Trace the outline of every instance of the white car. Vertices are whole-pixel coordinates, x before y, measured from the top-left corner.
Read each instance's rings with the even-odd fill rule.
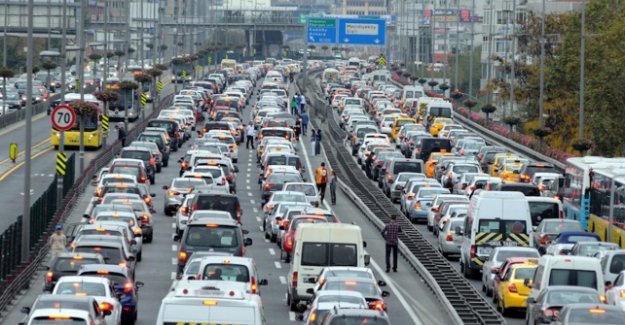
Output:
[[[265,286],[269,282],[265,279],[261,279],[258,273],[253,259],[246,257],[224,256],[206,256],[201,259],[198,271],[198,275],[199,280],[210,281],[229,281],[246,283],[246,292],[252,294],[260,294],[260,290],[259,286]]]
[[[106,316],[105,320],[107,325],[119,325],[121,322],[121,315],[122,307],[116,295],[112,284],[109,279],[102,277],[80,276],[62,276],[57,282],[52,293],[54,295],[78,295],[93,296],[100,306],[100,309],[106,312],[110,312],[110,315]]]
[[[312,303],[309,310],[303,316],[306,325],[313,325],[320,324],[319,322],[330,312],[336,307],[340,308],[359,309],[366,309],[368,308],[366,300],[360,292],[354,291],[347,291],[327,290],[325,291],[321,291],[316,294],[315,299]]]
[[[299,192],[303,193],[308,201],[312,206],[319,207],[320,205],[320,196],[315,185],[316,184],[304,182],[288,182],[290,183],[285,183],[282,189],[284,191],[292,191]]]

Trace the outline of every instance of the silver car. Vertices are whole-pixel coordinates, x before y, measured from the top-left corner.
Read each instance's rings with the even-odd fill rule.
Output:
[[[401,198],[402,192],[407,182],[412,179],[419,178],[425,181],[426,177],[425,174],[421,173],[409,172],[402,172],[398,174],[393,183],[390,187],[390,197],[391,201],[395,202],[399,202]]]
[[[448,255],[455,254],[460,254],[460,250],[462,243],[464,233],[464,229],[465,217],[455,218],[445,223],[442,229],[438,235],[438,248],[441,253],[444,257],[448,257]]]
[[[492,296],[494,287],[494,282],[495,274],[499,271],[499,267],[509,258],[540,258],[540,255],[535,248],[527,247],[498,247],[493,249],[487,261],[483,264],[482,271],[482,289],[486,294],[488,296]]]
[[[165,190],[164,211],[165,215],[170,216],[174,214],[177,209],[181,206],[185,195],[191,192],[195,187],[202,186],[206,186],[205,180],[201,178],[188,178],[178,177],[173,179],[170,186],[164,185],[163,188]]]

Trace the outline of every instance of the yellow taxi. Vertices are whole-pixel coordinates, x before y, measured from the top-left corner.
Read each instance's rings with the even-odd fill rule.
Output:
[[[430,127],[430,132],[433,136],[437,137],[440,130],[444,125],[453,123],[453,120],[450,118],[442,117],[438,117],[433,120],[433,121]]]
[[[529,259],[525,262],[511,265],[504,274],[502,274],[495,294],[497,295],[497,308],[501,311],[503,315],[506,315],[508,310],[515,308],[525,309],[527,306],[526,301],[531,290],[525,283],[532,281],[536,269],[538,265],[538,261],[535,259]]]
[[[429,158],[425,163],[425,171],[426,177],[431,178],[433,178],[435,174],[435,170],[438,162],[441,157],[446,156],[452,156],[455,154],[447,152],[443,149],[443,151],[439,152],[433,152],[431,153]]]
[[[499,177],[504,181],[509,182],[520,182],[520,175],[519,173],[523,164],[520,160],[516,160],[510,161],[506,160],[503,167],[499,173]]]
[[[500,153],[496,154],[493,160],[493,162],[489,167],[489,175],[495,177],[497,177],[501,169],[503,168],[505,160],[511,158],[519,159],[521,158],[517,155],[513,153],[508,152],[506,153]]]
[[[417,123],[416,119],[412,118],[404,117],[399,117],[394,120],[394,121],[392,125],[391,136],[393,141],[396,141],[398,133],[403,125],[408,124],[415,124]]]

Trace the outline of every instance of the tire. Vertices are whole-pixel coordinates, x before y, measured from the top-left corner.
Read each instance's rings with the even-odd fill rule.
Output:
[[[156,172],[159,173],[162,171],[162,165],[158,166],[157,167]]]
[[[152,243],[153,239],[153,234],[151,235],[146,238],[146,243]]]
[[[287,294],[287,303],[289,306],[291,311],[295,312],[298,311],[297,304],[298,306],[299,301],[294,299],[291,296],[290,298],[290,294]]]
[[[142,251],[138,253],[137,256],[137,262],[141,262],[142,260]]]
[[[272,234],[270,236],[270,241],[274,243],[277,241],[277,236]]]
[[[433,226],[430,226],[428,223],[427,227],[428,231],[433,232]]]

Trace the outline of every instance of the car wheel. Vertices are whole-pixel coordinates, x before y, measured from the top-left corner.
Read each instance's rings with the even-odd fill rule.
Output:
[[[489,297],[493,296],[493,293],[492,288],[490,288],[486,286],[485,287],[485,293],[487,297]]]
[[[171,214],[169,210],[170,209],[164,208],[164,211],[163,209],[165,216],[171,216]]]
[[[298,305],[299,301],[292,298],[291,298],[289,302],[290,310],[291,311],[295,312],[298,311]],[[288,300],[288,297],[287,298]]]
[[[430,226],[428,223],[427,227],[428,231],[433,232],[433,226]]]
[[[137,256],[137,262],[143,261],[142,260],[142,251],[138,253]]]
[[[270,241],[275,243],[277,239],[277,236],[272,234],[270,236]]]
[[[146,239],[146,243],[152,243],[153,239],[153,234],[150,234]]]

